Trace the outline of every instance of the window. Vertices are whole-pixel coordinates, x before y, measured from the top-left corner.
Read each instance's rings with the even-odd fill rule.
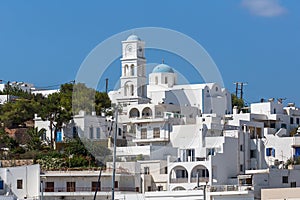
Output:
[[[129,86],[126,84],[124,87],[124,96],[127,96],[128,88]]]
[[[147,139],[147,129],[146,128],[142,128],[141,131],[141,139]]]
[[[215,88],[217,93],[218,90],[218,87]]]
[[[300,123],[300,122],[299,118],[296,118],[296,122],[298,126]]]
[[[282,176],[282,183],[288,183],[288,176]]]
[[[163,186],[158,186],[158,191],[163,191]]]
[[[46,182],[45,185],[45,192],[54,192],[54,182]]]
[[[17,189],[23,189],[23,181],[24,180],[21,179],[17,180]]]
[[[215,155],[215,149],[214,148],[210,148],[209,150],[208,148],[208,155]]]
[[[276,109],[274,107],[273,113],[276,114]]]
[[[292,188],[295,187],[296,187],[296,182],[292,182],[290,183]]]
[[[134,76],[135,74],[134,65],[131,65],[131,76]]]
[[[144,167],[144,173],[145,175],[149,175],[150,174],[150,170],[149,167]]]
[[[243,145],[240,145],[240,151],[244,152],[242,151],[244,151]]]
[[[93,137],[93,127],[90,127],[89,130],[89,138],[92,139],[93,139],[94,135]]]
[[[148,191],[151,191],[152,189],[152,187],[150,186],[148,186]]]
[[[124,75],[125,77],[128,73],[128,65],[125,65],[124,68]]]
[[[67,182],[67,192],[74,192],[76,191],[75,187],[76,189],[76,183],[74,182]]]
[[[134,97],[134,85],[130,85],[132,86],[129,88],[131,88],[131,92],[130,92],[132,97],[133,95]]]
[[[77,131],[77,127],[74,126],[73,129],[73,138],[77,137],[78,132]]]
[[[164,174],[168,174],[168,168],[166,166],[164,169]]]
[[[271,156],[275,157],[275,149],[273,148],[266,148],[266,156]]]
[[[99,186],[98,186],[98,182],[92,182],[92,191],[96,191],[97,190],[97,186],[98,187],[98,191],[101,191],[101,182],[99,182]]]
[[[97,139],[100,139],[100,127],[97,127],[96,131],[96,135]]]
[[[243,186],[251,186],[252,184],[252,178],[250,177],[251,178],[241,179],[239,180],[239,184]]]
[[[281,123],[281,128],[285,128],[286,130],[287,126],[284,122],[282,125]]]
[[[166,76],[165,78],[165,84],[169,83],[168,82],[168,78]]]
[[[160,128],[153,128],[153,138],[160,138]]]
[[[243,172],[244,168],[242,164],[240,166],[240,171]]]
[[[3,190],[4,188],[4,184],[3,180],[0,180],[0,190]]]
[[[122,129],[120,128],[118,128],[118,136],[122,136]]]
[[[294,124],[294,118],[292,117],[290,117],[290,124]]]
[[[45,141],[47,138],[46,134],[46,130],[44,131],[43,132],[41,136],[41,140]]]
[[[256,158],[256,150],[250,150],[250,158]]]
[[[158,77],[156,75],[155,80],[155,85],[158,85]]]
[[[276,126],[276,124],[275,123],[271,123],[270,126],[270,128],[275,128]]]
[[[117,188],[118,188],[118,181],[115,181],[114,187]]]

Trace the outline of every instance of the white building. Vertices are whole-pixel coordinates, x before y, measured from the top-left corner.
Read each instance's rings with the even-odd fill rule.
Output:
[[[40,196],[40,166],[38,165],[30,165],[26,166],[14,167],[4,168],[0,168],[0,199],[4,199],[9,197],[12,199],[18,199],[22,200],[25,199],[34,200],[38,200]]]
[[[45,97],[48,97],[50,94],[57,93],[61,90],[57,89],[49,90],[38,90],[34,88],[34,89],[31,90],[31,93],[36,95],[39,94],[40,94]]]

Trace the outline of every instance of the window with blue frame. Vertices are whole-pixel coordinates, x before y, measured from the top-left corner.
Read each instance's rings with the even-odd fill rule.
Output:
[[[266,156],[270,156],[275,157],[275,149],[273,148],[266,148]]]
[[[300,147],[295,147],[295,153],[294,156],[296,160],[300,155]]]

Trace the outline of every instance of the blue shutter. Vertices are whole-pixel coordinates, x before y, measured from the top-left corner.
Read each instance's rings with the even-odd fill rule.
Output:
[[[266,148],[266,156],[271,156],[271,153],[270,148]]]
[[[3,180],[0,180],[0,190],[3,190],[4,188],[4,184]]]
[[[56,142],[62,142],[62,133],[61,132],[57,132],[56,138]]]
[[[275,150],[276,149],[272,148],[272,156],[275,157]]]
[[[296,147],[295,150],[295,156],[300,156],[300,147]]]

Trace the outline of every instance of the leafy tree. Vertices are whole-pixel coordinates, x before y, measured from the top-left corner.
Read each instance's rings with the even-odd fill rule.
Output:
[[[110,107],[111,106],[111,102],[107,94],[102,92],[97,91],[91,88],[86,87],[85,84],[79,83],[78,83],[74,85],[73,92],[73,97],[72,101],[73,105],[73,110],[74,114],[78,114],[79,111],[82,110],[89,114],[94,110],[96,111],[96,114],[100,115],[105,109]]]
[[[107,94],[108,93],[103,92],[99,92],[97,91],[95,95],[95,110],[97,115],[101,115],[101,111],[102,112],[108,108],[111,107],[111,102]],[[106,114],[108,114],[107,112]]]
[[[0,122],[6,127],[10,128],[14,128],[22,126],[25,126],[25,122],[33,119],[34,118],[34,114],[37,112],[38,108],[38,103],[34,101],[25,99],[19,99],[14,102],[9,102],[5,104],[0,107]]]
[[[231,95],[232,99],[232,107],[237,106],[237,107],[239,110],[244,107],[245,104],[244,103],[243,99],[238,98],[235,94],[233,94]]]
[[[9,137],[9,136],[2,127],[0,130],[0,147],[3,148],[9,148],[10,150],[15,148],[19,145],[18,144],[13,138]]]
[[[50,128],[51,142],[51,146],[52,148],[54,143],[53,138],[55,141],[56,137],[56,133],[63,127],[63,124],[67,124],[72,118],[71,105],[72,92],[72,88],[70,84],[66,84],[61,86],[61,90],[60,92],[51,94],[41,102],[41,108],[39,111],[39,117],[40,115],[43,120],[49,120],[50,124],[49,126]],[[53,136],[54,133],[54,138]]]
[[[29,138],[27,145],[27,149],[30,150],[42,150],[43,148],[43,143],[41,139],[44,133],[45,133],[45,129],[38,130],[38,128],[29,128],[26,133],[28,134]]]

